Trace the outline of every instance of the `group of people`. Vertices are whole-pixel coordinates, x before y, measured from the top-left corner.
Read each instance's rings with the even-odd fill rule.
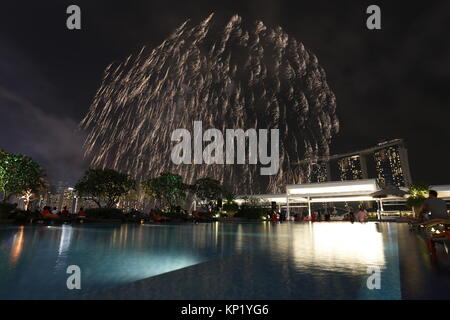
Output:
[[[349,219],[351,223],[357,222],[364,223],[368,221],[368,214],[366,210],[362,207],[360,207],[358,211],[356,213],[352,212],[352,211],[348,213]]]
[[[279,221],[280,223],[284,221],[286,221],[286,212],[285,210],[281,210],[281,212],[279,213],[275,211],[274,210],[270,216],[270,220],[273,222],[275,222]]]
[[[75,212],[71,214],[68,210],[66,206],[65,205],[61,211],[60,211],[55,207],[51,208],[50,206],[44,206],[42,210],[37,209],[37,213],[38,212],[45,218],[60,218],[81,217],[86,217],[86,212],[85,212],[83,207],[82,206],[76,214]]]
[[[294,221],[300,222],[303,221],[310,221],[314,222],[319,221],[330,221],[331,219],[331,211],[328,207],[327,209],[320,209],[317,211],[311,212],[311,216],[308,212],[304,211],[301,213],[295,213],[294,216]]]
[[[330,210],[320,210],[316,212],[312,212],[310,216],[307,212],[299,213],[294,213],[294,221],[300,222],[303,221],[309,221],[313,222],[320,221],[331,221],[331,214]],[[358,222],[364,223],[368,221],[368,214],[366,210],[361,206],[356,213],[351,211],[345,215],[344,220],[350,221],[351,223]]]

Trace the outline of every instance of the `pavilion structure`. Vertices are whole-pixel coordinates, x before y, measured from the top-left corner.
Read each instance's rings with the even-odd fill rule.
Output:
[[[380,190],[375,179],[358,179],[360,180],[336,181],[318,183],[296,184],[286,185],[286,193],[277,194],[243,195],[236,198],[239,204],[250,198],[258,199],[276,204],[279,209],[286,208],[288,219],[295,208],[302,208],[307,211],[310,216],[312,213],[311,205],[318,203],[325,204],[329,203],[374,202],[378,202],[378,218],[381,219],[381,215],[384,211],[384,206],[388,206],[395,203],[404,203],[407,197],[393,196],[388,196],[381,199],[372,197],[373,193]],[[439,198],[450,200],[450,185],[442,185],[440,186],[431,186],[430,189],[437,190]],[[407,191],[407,188],[401,188],[402,190]]]

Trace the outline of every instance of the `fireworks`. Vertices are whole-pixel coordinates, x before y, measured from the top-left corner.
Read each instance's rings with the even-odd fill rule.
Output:
[[[224,26],[217,26],[212,15],[198,25],[192,26],[188,21],[184,23],[158,47],[152,50],[144,47],[139,53],[129,56],[123,63],[107,66],[103,80],[88,113],[81,123],[81,127],[89,131],[85,146],[86,155],[92,158],[91,166],[112,168],[129,173],[138,180],[156,176],[163,172],[179,173],[188,184],[202,177],[209,177],[219,180],[236,193],[267,193],[282,192],[285,184],[308,182],[311,174],[311,164],[299,166],[292,163],[328,155],[331,139],[338,130],[335,97],[327,84],[324,70],[319,66],[316,56],[307,50],[302,44],[286,34],[280,27],[270,28],[258,21],[248,30],[244,27],[241,17],[235,16]],[[240,129],[279,129],[280,167],[276,175],[260,176],[260,164],[185,164],[175,165],[171,160],[171,151],[175,143],[171,139],[172,131],[183,128],[192,132],[194,121],[202,121],[204,128],[216,128],[224,132],[225,128]]]

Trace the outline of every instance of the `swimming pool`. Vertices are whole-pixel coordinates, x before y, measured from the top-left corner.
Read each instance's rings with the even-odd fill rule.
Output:
[[[372,299],[401,299],[396,224],[382,223],[353,224],[345,222],[297,223],[272,224],[268,222],[254,223],[217,223],[170,225],[148,225],[126,224],[120,225],[0,226],[0,299],[72,299],[96,297],[143,299]],[[81,271],[81,290],[69,290],[66,284],[67,278],[71,275],[66,273],[68,265],[78,265]],[[367,280],[374,270],[380,270],[381,288],[372,290],[368,289]],[[135,291],[137,283],[141,291]]]

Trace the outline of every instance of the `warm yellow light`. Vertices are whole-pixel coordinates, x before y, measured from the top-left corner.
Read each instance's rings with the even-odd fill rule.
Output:
[[[286,203],[286,197],[285,195],[281,196],[277,196],[273,195],[274,196],[262,195],[257,195],[255,196],[246,196],[250,199],[255,198],[260,199],[263,201],[271,202],[284,203],[282,204]],[[242,199],[245,196],[240,196],[243,197],[235,200],[236,203],[241,204],[246,201],[243,199]]]
[[[332,202],[340,202],[363,201],[371,201],[375,200],[375,199],[369,196],[354,196],[352,197],[333,197],[321,198],[317,198],[311,199],[310,203],[311,202],[313,203]]]
[[[298,187],[287,190],[289,194],[307,195],[320,194],[335,193],[358,192],[368,192],[368,193],[376,191],[376,184],[361,184],[357,185],[353,185],[331,186],[327,186],[307,187],[301,188],[303,187]]]
[[[303,232],[296,232],[292,233],[292,240],[286,244],[281,241],[275,243],[279,250],[283,248],[293,256],[293,261],[298,267],[302,269],[312,265],[319,266],[323,270],[335,272],[366,272],[367,266],[372,265],[382,266],[386,264],[384,252],[383,234],[378,232],[374,223],[356,224],[333,222],[329,223],[324,223],[308,224],[301,228]]]
[[[14,237],[13,244],[11,248],[10,260],[12,264],[16,263],[21,255],[23,249],[24,239],[24,226],[20,226],[18,231]]]
[[[286,197],[280,197],[278,198],[271,198],[263,199],[271,202],[280,202],[285,203],[286,201]]]

